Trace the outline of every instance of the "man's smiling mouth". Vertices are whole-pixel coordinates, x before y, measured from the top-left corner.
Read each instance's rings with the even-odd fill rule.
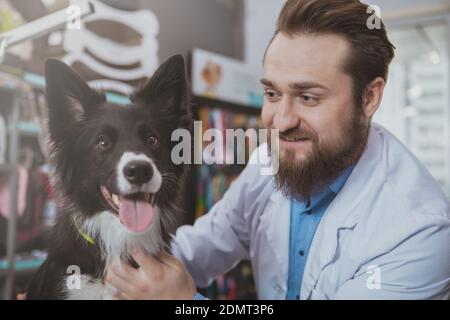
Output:
[[[282,141],[283,140],[289,142],[295,142],[304,141],[308,141],[311,139],[304,137],[282,137],[284,136],[280,137]]]

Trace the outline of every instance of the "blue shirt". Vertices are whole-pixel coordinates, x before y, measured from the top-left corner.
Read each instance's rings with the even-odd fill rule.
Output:
[[[305,266],[312,240],[319,223],[323,215],[330,204],[342,188],[350,175],[355,165],[353,165],[344,170],[330,185],[319,193],[309,198],[302,201],[292,198],[291,202],[290,223],[289,258],[288,290],[286,297],[287,300],[298,300]]]

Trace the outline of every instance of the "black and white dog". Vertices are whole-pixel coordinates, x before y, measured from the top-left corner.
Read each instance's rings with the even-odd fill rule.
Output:
[[[121,258],[124,263],[136,263],[128,256],[131,250],[139,248],[151,255],[168,248],[177,211],[176,201],[180,181],[186,169],[184,165],[175,165],[171,159],[171,151],[175,143],[171,141],[172,131],[179,128],[192,131],[188,85],[183,57],[179,55],[167,60],[147,83],[130,97],[131,104],[124,107],[107,103],[104,95],[90,88],[77,73],[60,61],[48,60],[46,64],[47,98],[49,109],[48,129],[52,147],[52,159],[54,166],[54,188],[59,194],[60,215],[52,235],[47,259],[39,270],[28,288],[27,299],[106,299],[111,297],[110,292],[102,283],[106,266],[111,259]],[[72,272],[80,271],[79,286],[69,286],[68,280]]]

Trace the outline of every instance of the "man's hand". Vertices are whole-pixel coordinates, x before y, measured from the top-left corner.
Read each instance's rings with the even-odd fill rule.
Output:
[[[20,293],[22,294],[17,294],[17,295],[16,299],[19,300],[26,300],[26,298],[27,294],[25,293]]]
[[[135,269],[131,265],[115,261],[108,267],[105,279],[105,283],[111,286],[117,290],[116,296],[118,299],[133,300],[192,300],[196,292],[196,288],[194,282],[182,263],[172,256],[167,253],[161,253],[154,257],[146,255],[141,251],[137,251],[131,255],[139,265],[140,269]]]

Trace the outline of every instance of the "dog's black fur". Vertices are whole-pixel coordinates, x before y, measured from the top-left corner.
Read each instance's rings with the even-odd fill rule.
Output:
[[[118,194],[116,171],[117,163],[125,150],[142,154],[153,160],[155,165],[162,175],[162,184],[154,200],[160,211],[161,237],[165,246],[169,245],[170,235],[173,230],[174,215],[177,211],[175,202],[179,188],[179,183],[186,169],[185,165],[175,165],[171,160],[171,151],[176,142],[171,141],[172,130],[183,128],[191,132],[192,124],[189,108],[190,102],[188,85],[183,57],[179,55],[169,59],[158,69],[150,80],[130,97],[132,103],[127,106],[113,105],[107,102],[103,94],[90,88],[77,73],[60,61],[48,60],[46,64],[47,98],[49,109],[48,129],[50,138],[54,171],[54,189],[58,194],[60,214],[52,235],[47,259],[38,271],[28,288],[27,299],[68,299],[66,284],[67,268],[74,265],[79,267],[83,275],[87,275],[92,279],[101,280],[104,275],[106,262],[110,257],[105,257],[101,239],[94,235],[95,246],[81,236],[74,218],[78,217],[80,226],[87,219],[94,217],[104,211],[112,211],[110,206],[100,192],[100,186],[105,184],[112,193]],[[107,137],[111,145],[107,151],[99,151],[96,147],[100,136]],[[158,142],[153,140],[149,143],[149,137],[156,137]],[[126,260],[126,253],[122,252],[122,258]]]

